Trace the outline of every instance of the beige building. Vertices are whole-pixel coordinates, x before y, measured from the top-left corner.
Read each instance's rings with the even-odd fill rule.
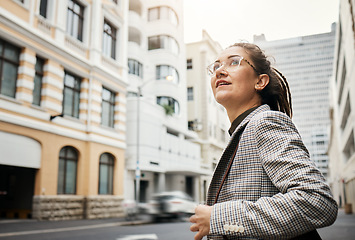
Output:
[[[329,165],[329,178],[334,196],[341,208],[346,206],[346,210],[355,209],[355,139],[354,135],[355,129],[355,113],[353,108],[355,107],[355,74],[354,70],[355,60],[355,16],[355,1],[340,0],[339,18],[339,22],[336,33],[335,56],[333,76],[330,84],[331,102],[331,136],[328,153],[330,162]]]
[[[207,66],[213,62],[222,50],[221,46],[210,37],[206,31],[202,31],[202,41],[186,44],[187,74],[187,90],[188,112],[188,126],[190,130],[195,131],[198,135],[201,149],[202,166],[206,173],[200,177],[200,199],[205,200],[212,174],[220,158],[229,138],[227,131],[230,125],[225,109],[215,101],[210,84],[210,77],[207,72]]]
[[[127,53],[128,25],[127,27],[128,0],[111,1],[107,0],[0,0],[0,201],[0,217],[48,219],[63,219],[98,218],[117,216],[122,214],[121,202],[123,198],[126,126]]]

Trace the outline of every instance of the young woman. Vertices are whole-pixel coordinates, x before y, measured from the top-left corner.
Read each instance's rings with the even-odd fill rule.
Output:
[[[207,205],[199,205],[195,210],[195,214],[190,219],[191,224],[190,231],[197,232],[194,240],[199,240],[206,236],[210,239],[319,239],[316,228],[324,227],[332,224],[337,216],[337,205],[324,178],[310,158],[309,154],[296,128],[291,120],[292,112],[290,90],[285,77],[277,70],[271,66],[269,61],[262,50],[256,45],[248,43],[237,43],[226,49],[220,54],[216,61],[209,66],[208,70],[211,76],[211,85],[216,101],[225,107],[231,123],[230,133],[231,139],[216,168],[209,189],[207,199]]]

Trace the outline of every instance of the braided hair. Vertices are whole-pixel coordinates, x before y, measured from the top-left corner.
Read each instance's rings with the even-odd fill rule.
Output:
[[[267,74],[269,77],[269,82],[266,87],[262,90],[258,92],[261,97],[262,104],[268,104],[272,110],[282,111],[290,117],[292,117],[292,106],[291,95],[289,85],[287,81],[285,76],[279,71],[276,68],[272,67],[270,62],[264,52],[257,45],[249,43],[242,42],[240,43],[236,43],[228,47],[242,47],[246,51],[254,65],[258,73],[263,74]]]

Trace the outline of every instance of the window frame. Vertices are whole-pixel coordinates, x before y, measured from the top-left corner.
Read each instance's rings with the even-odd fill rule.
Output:
[[[44,72],[45,59],[44,59],[37,56],[36,57],[35,71],[34,82],[34,87],[32,93],[33,98],[32,103],[34,105],[40,106],[41,102],[41,97],[43,80]],[[39,96],[39,99],[34,97],[36,96],[35,93],[37,90],[39,93],[38,98]],[[40,80],[39,81],[38,84],[36,84],[36,79]],[[40,63],[40,69],[38,69],[38,63]]]
[[[99,163],[99,167],[98,190],[98,194],[101,195],[113,195],[114,179],[114,173],[115,159],[113,155],[109,153],[105,152],[100,155]],[[105,179],[107,184],[104,189],[101,188],[102,186],[101,180],[104,180],[101,178],[103,178],[101,174],[102,172],[102,168],[103,166],[107,166],[107,170],[106,175],[107,173],[107,178]],[[103,162],[103,158],[104,156],[108,156],[107,157],[108,162]]]
[[[102,50],[103,54],[108,57],[111,57],[112,59],[116,59],[116,49],[118,28],[117,28],[109,21],[105,19],[104,18],[103,31]],[[111,33],[108,31],[107,31],[106,26],[110,27]],[[106,44],[106,43],[109,39],[111,44]]]
[[[63,115],[70,116],[75,118],[79,118],[80,108],[80,102],[81,82],[81,78],[80,78],[77,76],[66,71],[64,73],[64,77],[63,98],[62,107],[63,107],[62,111]],[[72,90],[73,92],[72,100],[71,104],[72,108],[71,114],[67,114],[65,113],[66,93],[65,95],[66,89]],[[75,79],[73,80],[78,82],[78,84],[74,83],[74,87],[72,87],[66,84],[67,77],[66,79],[67,74]],[[75,96],[77,96],[78,94],[78,101],[76,104],[75,100]],[[78,86],[78,88],[75,88],[75,86]],[[77,108],[77,112],[76,110]]]
[[[114,118],[115,114],[115,109],[116,93],[113,91],[107,88],[103,87],[102,90],[102,98],[101,109],[102,107],[101,114],[101,125],[112,128],[114,128],[115,122]],[[106,91],[110,93],[110,98],[109,100],[105,100],[104,97],[104,91]],[[109,106],[109,112],[107,113],[104,112],[104,105],[106,102]],[[104,123],[103,119],[104,114],[108,114],[108,124]]]
[[[58,168],[57,189],[57,194],[63,195],[70,194],[75,195],[77,190],[77,179],[79,154],[77,149],[71,146],[65,146],[60,150],[59,155]],[[75,167],[74,186],[73,185],[74,191],[71,192],[67,190],[67,173],[68,171],[67,166],[69,161],[73,163],[75,163]],[[64,171],[63,172],[63,176],[60,176],[60,166],[61,160],[64,164],[63,167]],[[76,156],[72,158],[68,155],[69,150],[73,150]],[[62,189],[60,189],[60,180],[63,180]],[[64,152],[64,157],[60,155],[63,150]],[[63,177],[62,178],[62,179],[59,178]]]
[[[18,71],[20,63],[20,61],[21,49],[18,47],[4,40],[0,39],[0,45],[2,45],[0,55],[0,95],[9,96],[7,97],[15,98],[16,96],[16,92],[18,75]],[[6,79],[2,77],[3,75],[4,67],[4,63],[7,63],[13,67],[15,71],[16,69],[16,74],[14,81],[14,89],[10,89],[9,91],[11,91],[11,95],[5,94],[3,91],[3,78],[4,80]],[[6,46],[10,46],[9,47],[14,49],[16,54],[16,61],[5,56],[5,52],[7,48]]]
[[[68,1],[67,14],[67,22],[66,31],[69,35],[78,40],[82,42],[83,42],[84,30],[84,18],[85,6],[82,5],[79,1],[75,0],[70,0]],[[76,7],[74,6],[78,6],[80,10],[79,13],[75,12],[74,8]],[[74,26],[75,28],[76,15],[78,18],[78,24],[75,29]],[[70,7],[71,3],[73,3],[73,8]],[[74,31],[78,31],[75,35]]]

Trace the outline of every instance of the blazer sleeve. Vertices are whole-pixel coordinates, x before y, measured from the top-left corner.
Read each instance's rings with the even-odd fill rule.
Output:
[[[242,200],[230,201],[215,204],[211,215],[210,228],[210,234],[236,235],[238,236],[273,239],[287,239],[310,231],[318,228],[330,225],[336,220],[338,207],[323,176],[310,159],[309,155],[296,128],[289,117],[281,112],[273,111],[266,111],[255,116],[248,124],[254,134],[251,138],[252,144],[258,153],[263,169],[279,192],[273,196],[260,198],[255,202]],[[232,232],[224,227],[226,223],[236,223],[244,227],[244,232]]]

